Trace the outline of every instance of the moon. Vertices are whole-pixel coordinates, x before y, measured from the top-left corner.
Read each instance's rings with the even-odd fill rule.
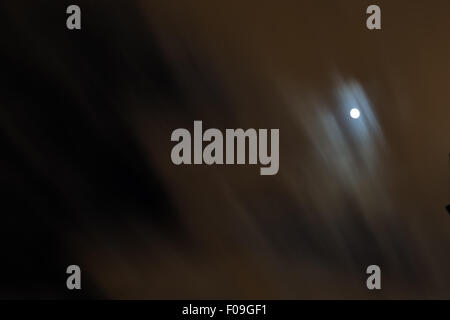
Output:
[[[350,116],[354,119],[358,119],[360,117],[360,113],[359,109],[355,108],[352,108],[350,111]]]

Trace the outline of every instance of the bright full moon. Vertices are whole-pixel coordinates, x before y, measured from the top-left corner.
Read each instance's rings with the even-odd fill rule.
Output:
[[[360,116],[360,111],[356,108],[352,108],[350,111],[350,116],[354,119],[358,119]]]

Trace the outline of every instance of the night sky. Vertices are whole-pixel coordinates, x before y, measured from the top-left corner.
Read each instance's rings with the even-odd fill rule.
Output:
[[[450,40],[450,2],[446,0],[376,1],[381,9],[382,30],[366,29],[366,7],[373,2],[360,0],[270,1],[76,1],[82,11],[82,30],[66,29],[68,1],[32,1],[5,1],[0,4],[0,264],[0,298],[262,299],[359,298],[367,299],[450,298],[450,216],[444,207],[450,203],[449,155],[450,151]],[[202,120],[204,128],[276,128],[280,130],[280,168],[276,176],[260,176],[259,165],[174,165],[170,160],[172,131],[180,127],[192,131],[194,120]],[[66,290],[66,268],[73,263],[82,268],[83,288],[80,292]],[[369,291],[366,286],[366,266],[379,264],[382,274],[382,291]],[[350,109],[359,108],[360,118],[352,119]]]

